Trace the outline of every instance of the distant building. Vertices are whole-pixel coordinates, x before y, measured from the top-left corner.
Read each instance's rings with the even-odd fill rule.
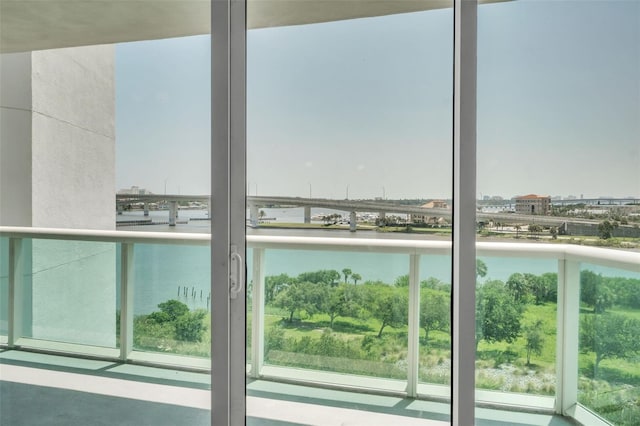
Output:
[[[409,218],[410,222],[415,223],[421,223],[442,224],[438,217],[433,214],[426,213],[424,214],[411,214]],[[426,209],[449,209],[448,205],[446,201],[440,200],[433,200],[419,207]]]
[[[125,189],[121,189],[117,192],[118,194],[133,195],[138,195],[153,194],[149,191],[143,188],[141,188],[137,186],[132,186],[131,188]]]
[[[530,195],[520,196],[515,198],[515,209],[517,214],[538,215],[545,215],[550,213],[551,205],[551,196],[541,196],[533,194],[528,194]]]

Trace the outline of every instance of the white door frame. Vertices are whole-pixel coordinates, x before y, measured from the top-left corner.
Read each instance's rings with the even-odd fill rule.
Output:
[[[246,325],[245,287],[245,259],[246,101],[246,0],[212,0],[211,32],[212,126],[211,175],[212,202],[211,277],[212,310],[211,321],[211,362],[211,425],[244,425],[245,413],[245,335]],[[231,281],[236,280],[235,291],[231,291]]]

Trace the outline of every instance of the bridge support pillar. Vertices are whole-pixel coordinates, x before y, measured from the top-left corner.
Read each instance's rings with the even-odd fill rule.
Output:
[[[309,206],[305,206],[304,209],[304,223],[307,224],[311,223],[311,207]]]
[[[381,221],[386,219],[386,213],[384,212],[380,212],[379,214],[379,218]]]
[[[145,202],[144,205],[143,209],[144,213],[144,216],[147,217],[149,216],[149,207],[147,202]]]
[[[255,204],[251,204],[249,205],[250,217],[250,222],[251,226],[255,228],[259,226],[259,210],[257,205]]]
[[[177,219],[178,215],[178,205],[177,201],[170,201],[169,204],[169,226],[176,226]]]
[[[350,227],[350,232],[354,232],[356,231],[357,219],[356,213],[357,212],[353,211],[351,212],[350,213],[350,221],[349,219]]]

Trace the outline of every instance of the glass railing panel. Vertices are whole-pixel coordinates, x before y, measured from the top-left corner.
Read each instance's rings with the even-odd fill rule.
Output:
[[[419,345],[418,378],[420,383],[450,385],[451,371],[451,257],[440,255],[422,255],[420,261],[420,311],[419,324],[420,330]]]
[[[25,260],[25,274],[22,279],[22,289],[23,303],[18,305],[23,318],[19,337],[25,337],[39,340],[114,348],[117,344],[116,325],[117,321],[116,266],[116,244],[107,242],[74,241],[35,239],[23,239],[23,256]]]
[[[408,268],[408,255],[399,255],[356,253],[338,251],[266,250],[265,304],[265,364],[339,373],[405,380],[406,376],[408,288],[403,279]]]
[[[580,320],[579,324],[580,348],[578,368],[578,401],[585,406],[616,425],[635,425],[640,417],[640,328],[640,273],[583,263],[580,272]]]
[[[0,336],[8,336],[8,329],[9,303],[8,299],[9,295],[9,251],[9,242],[8,238],[0,237]]]
[[[210,246],[154,244],[135,244],[134,253],[135,275],[133,281],[134,288],[133,305],[133,349],[140,351],[206,357],[210,357],[211,333],[209,325],[211,301],[210,286]]]
[[[476,388],[481,389],[539,395],[554,396],[556,387],[556,355],[558,262],[554,259],[478,257],[476,268],[477,285],[476,296]]]

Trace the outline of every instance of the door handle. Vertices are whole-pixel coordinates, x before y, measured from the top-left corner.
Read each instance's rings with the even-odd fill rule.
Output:
[[[231,245],[230,258],[230,299],[236,299],[238,295],[242,290],[245,277],[244,276],[244,263],[242,255],[238,251],[236,245]]]

